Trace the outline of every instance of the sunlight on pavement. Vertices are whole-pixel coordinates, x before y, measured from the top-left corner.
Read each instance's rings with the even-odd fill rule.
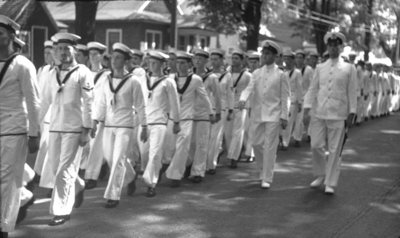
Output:
[[[389,134],[397,134],[395,135],[400,134],[400,130],[381,130],[382,133]]]
[[[400,213],[400,204],[386,204],[374,203],[370,203],[370,205],[379,209],[383,211],[384,212],[395,214],[396,214]]]
[[[342,168],[348,168],[364,170],[368,169],[379,168],[387,168],[400,167],[398,164],[388,163],[342,163]]]
[[[51,198],[43,198],[39,199],[36,199],[34,203],[35,204],[39,204],[46,203],[51,201]]]

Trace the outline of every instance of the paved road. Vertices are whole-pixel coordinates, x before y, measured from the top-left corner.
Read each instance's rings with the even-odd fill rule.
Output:
[[[344,159],[339,185],[334,196],[325,195],[322,190],[312,190],[308,186],[312,178],[311,171],[311,153],[307,144],[303,144],[301,148],[291,148],[287,151],[279,151],[278,156],[275,177],[270,190],[261,190],[256,182],[255,163],[240,163],[237,170],[229,169],[226,165],[222,165],[214,176],[207,176],[203,183],[195,185],[186,180],[181,188],[171,189],[165,179],[157,190],[157,196],[153,198],[144,198],[145,186],[141,180],[134,197],[127,197],[124,193],[119,207],[110,210],[103,208],[105,202],[102,198],[106,182],[100,183],[100,187],[85,193],[85,201],[81,208],[74,210],[68,223],[58,227],[50,227],[46,224],[51,217],[48,213],[49,199],[39,199],[30,209],[28,216],[9,237],[52,238],[100,238],[111,237],[119,238],[150,237],[218,238],[277,237],[304,238],[347,237],[351,238],[378,237],[400,237],[400,113],[388,117],[371,121],[351,129],[349,139],[344,150]],[[45,191],[39,188],[36,192],[38,197],[44,197]]]

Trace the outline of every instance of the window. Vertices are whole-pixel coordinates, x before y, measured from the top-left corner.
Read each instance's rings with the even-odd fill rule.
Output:
[[[193,47],[194,45],[195,47],[195,36],[194,35],[190,35],[189,38],[189,45]]]
[[[112,49],[112,45],[117,42],[122,42],[122,29],[107,29],[106,32],[106,44],[108,48],[109,52],[107,53],[111,53]]]
[[[178,44],[178,49],[181,50],[187,50],[185,49],[186,45],[185,37],[184,35],[180,35],[179,37]]]
[[[145,39],[145,40],[147,44],[147,48],[150,49],[161,49],[162,47],[162,32],[160,31],[150,30],[146,30]]]
[[[44,62],[44,55],[43,53],[44,49],[43,42],[48,39],[48,28],[43,26],[32,25],[31,30],[31,35],[25,32],[21,32],[21,37],[22,35],[26,36],[21,38],[27,38],[23,40],[25,40],[29,49],[23,49],[23,53],[28,55],[31,57],[29,57],[34,63],[36,67],[37,67],[41,66]],[[30,45],[29,40],[32,40],[31,44]],[[29,39],[30,35],[33,38]]]

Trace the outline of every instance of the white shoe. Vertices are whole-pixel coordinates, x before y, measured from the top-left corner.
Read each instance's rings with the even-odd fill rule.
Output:
[[[322,185],[324,181],[324,177],[319,177],[313,181],[310,185],[310,187],[314,188],[318,187]]]
[[[261,188],[266,189],[270,188],[270,183],[262,181],[261,184]]]
[[[334,189],[332,187],[328,186],[325,187],[325,192],[326,194],[330,194],[330,195],[334,194]]]

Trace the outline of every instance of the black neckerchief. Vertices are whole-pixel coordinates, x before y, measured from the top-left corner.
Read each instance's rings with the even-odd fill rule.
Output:
[[[292,69],[289,74],[289,77],[290,79],[294,71],[294,69]]]
[[[140,68],[140,66],[134,65],[132,69],[131,68],[130,73],[133,73],[134,70],[138,68]]]
[[[58,93],[62,91],[66,83],[69,79],[72,74],[73,73],[79,68],[79,64],[75,66],[70,70],[68,72],[65,76],[63,80],[61,81],[60,76],[60,72],[61,70],[59,65],[56,69],[56,76],[57,82],[59,86]]]
[[[305,65],[302,69],[301,74],[302,72],[302,76],[304,76],[304,72],[306,67]]]
[[[234,84],[234,88],[236,88],[242,76],[246,70],[242,70],[239,75],[235,83]]]
[[[152,92],[163,80],[167,78],[167,76],[163,75],[165,76],[159,77],[159,80],[157,81],[152,85],[150,85],[150,81],[151,73],[147,74],[146,75],[146,80],[147,86],[149,93],[148,98],[151,98],[152,94]]]
[[[227,71],[223,72],[225,73],[222,73],[218,80],[220,83],[223,78],[227,73]]]
[[[114,89],[112,82],[113,76],[113,72],[111,71],[112,72],[108,75],[109,81],[109,86],[111,91],[114,95],[114,98],[112,102],[111,101],[111,105],[115,104],[116,106],[116,95],[122,87],[128,80],[128,79],[133,75],[129,73],[123,76],[122,81],[118,84],[116,88]]]
[[[209,71],[207,72],[206,73],[206,74],[202,76],[202,79],[204,83],[207,79],[207,78],[213,73]]]
[[[104,72],[108,71],[108,69],[103,69],[97,73],[94,78],[94,82],[95,86],[101,76],[105,73]]]
[[[192,79],[193,74],[188,75],[186,78],[186,80],[182,88],[179,88],[178,79],[179,76],[176,73],[175,78],[175,80],[177,88],[178,93],[182,95],[183,93],[184,95],[184,93],[188,87]]]
[[[17,53],[12,54],[7,60],[6,60],[4,65],[0,73],[0,85],[2,81],[9,66],[16,56],[20,54]]]

